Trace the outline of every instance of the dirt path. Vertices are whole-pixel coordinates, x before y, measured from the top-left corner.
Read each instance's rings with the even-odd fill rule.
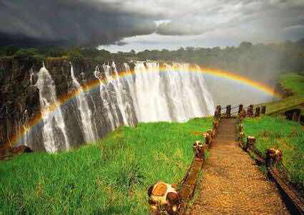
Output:
[[[204,214],[289,214],[286,207],[282,201],[277,189],[273,183],[269,182],[250,157],[237,146],[235,139],[235,119],[223,119],[220,125],[218,134],[212,147],[208,158],[203,170],[202,188],[188,214],[195,215]]]

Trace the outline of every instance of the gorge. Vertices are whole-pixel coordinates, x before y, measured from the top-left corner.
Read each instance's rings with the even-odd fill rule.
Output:
[[[189,64],[177,63],[161,63],[153,61],[122,63],[116,64],[112,62],[98,65],[88,64],[72,64],[66,60],[57,60],[51,59],[42,64],[38,62],[33,63],[8,60],[1,63],[1,70],[10,71],[9,76],[4,78],[4,80],[14,80],[16,84],[11,85],[7,84],[2,85],[1,96],[1,143],[14,143],[27,145],[35,151],[55,152],[69,149],[98,139],[122,125],[135,126],[139,122],[172,121],[182,122],[195,117],[207,116],[213,113],[215,104],[206,84],[205,77],[192,72]],[[90,85],[86,83],[95,83]]]

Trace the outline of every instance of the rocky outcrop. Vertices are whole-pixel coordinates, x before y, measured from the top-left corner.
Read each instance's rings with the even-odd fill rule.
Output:
[[[37,90],[38,89],[31,85],[30,80],[32,70],[36,70],[43,65],[34,59],[2,58],[0,61],[0,73],[1,71],[0,82],[1,83],[0,90],[0,144],[9,143],[11,139],[14,135],[16,131],[20,124],[24,122],[25,118],[32,118],[39,110],[39,95]]]

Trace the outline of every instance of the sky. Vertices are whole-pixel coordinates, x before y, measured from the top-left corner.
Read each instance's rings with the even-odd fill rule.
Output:
[[[197,47],[234,46],[243,41],[249,41],[253,43],[262,43],[277,42],[289,40],[294,41],[304,37],[304,0],[186,0],[60,0],[0,0],[0,45],[36,46],[43,45],[74,46],[85,46],[96,47],[114,52],[135,50],[139,51],[147,49],[177,49],[181,47]]]

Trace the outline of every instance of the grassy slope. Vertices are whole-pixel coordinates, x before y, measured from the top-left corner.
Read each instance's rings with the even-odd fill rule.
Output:
[[[304,188],[304,128],[298,123],[286,120],[279,117],[261,117],[263,118],[250,119],[246,119],[244,123],[245,131],[246,135],[252,135],[257,137],[257,148],[263,153],[268,148],[273,147],[281,149],[283,152],[283,163],[291,173],[292,181],[299,184]],[[287,108],[299,103],[304,103],[304,76],[293,73],[290,73],[280,76],[280,83],[283,88],[288,90],[294,94],[294,95],[283,99],[279,101],[267,104],[268,112],[274,112],[277,110]]]
[[[273,147],[281,149],[283,152],[283,163],[291,173],[293,183],[294,182],[300,184],[304,187],[304,133],[303,126],[296,122],[286,120],[282,118],[278,117],[273,117],[265,116],[261,118],[245,119],[244,123],[244,127],[246,135],[255,136],[257,139],[257,149],[262,152],[264,152],[269,148]]]
[[[146,192],[147,187],[158,180],[162,180],[172,183],[178,182],[182,179],[193,156],[191,148],[193,141],[201,138],[192,132],[197,131],[203,131],[212,126],[210,117],[209,119],[195,119],[185,123],[154,123],[140,124],[135,128],[123,127],[109,135],[96,144],[82,147],[73,151],[55,154],[38,153],[19,156],[10,161],[0,163],[0,214],[22,214],[26,213],[35,214],[141,214],[147,214]]]
[[[280,76],[279,81],[280,84],[283,88],[284,89],[293,93],[293,95],[282,100],[271,102],[266,104],[267,108],[267,113],[275,113],[279,111],[285,110],[291,107],[297,106],[298,105],[304,103],[304,76],[294,73],[287,73]]]
[[[288,90],[290,90],[296,95],[298,95],[304,97],[304,76],[294,73],[288,73],[280,76],[280,82],[283,87]]]

